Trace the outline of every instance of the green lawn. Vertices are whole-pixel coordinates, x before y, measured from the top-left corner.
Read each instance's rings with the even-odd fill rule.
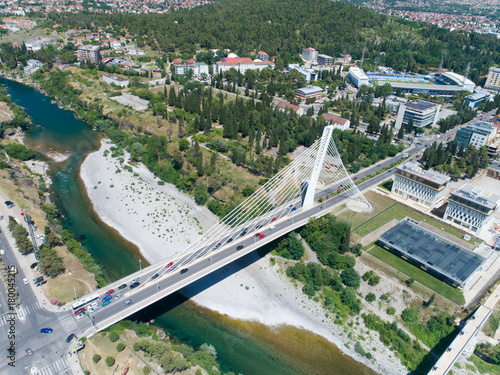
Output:
[[[394,268],[405,275],[409,278],[411,277],[418,282],[453,302],[459,305],[465,305],[465,300],[461,291],[447,284],[426,272],[375,244],[371,244],[366,247],[366,249],[370,249],[368,253],[384,262],[386,264]]]

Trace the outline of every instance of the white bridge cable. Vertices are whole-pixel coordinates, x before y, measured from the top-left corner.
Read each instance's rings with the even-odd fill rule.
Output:
[[[306,193],[311,176],[314,169],[319,150],[327,146],[327,153],[322,167],[320,176],[326,177],[334,181],[330,184],[340,183],[339,188],[351,198],[368,203],[350,177],[345,168],[339,154],[333,137],[326,141],[323,137],[318,140],[305,151],[230,212],[215,225],[210,228],[187,247],[184,251],[165,261],[159,270],[161,275],[179,268],[211,253],[238,239],[243,238],[257,229],[267,226],[273,221],[288,215]],[[169,268],[164,267],[171,261],[174,265]],[[329,185],[324,178],[325,186]]]

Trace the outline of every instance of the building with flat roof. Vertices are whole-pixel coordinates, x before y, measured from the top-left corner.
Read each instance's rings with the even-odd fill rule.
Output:
[[[464,100],[465,105],[466,105],[473,109],[477,109],[482,102],[490,100],[491,96],[491,95],[488,91],[482,90],[465,97]]]
[[[396,171],[392,188],[392,193],[399,195],[404,199],[410,199],[429,208],[433,208],[437,206],[446,198],[447,192],[447,184],[451,178],[433,170],[426,171],[421,168],[415,163],[409,162],[396,167]]]
[[[358,87],[359,88],[363,85],[369,85],[369,78],[362,69],[361,69],[357,67],[350,67],[349,70],[349,77],[354,86]]]
[[[350,127],[350,120],[348,119],[343,118],[337,115],[330,113],[323,113],[321,116],[323,117],[328,125],[332,125],[337,129],[344,130],[348,130]]]
[[[295,69],[296,70],[305,78],[306,82],[307,83],[318,80],[317,79],[317,73],[315,70],[311,69],[304,68],[297,64],[289,64],[288,67],[288,72],[289,72]]]
[[[489,145],[495,141],[497,130],[496,126],[492,123],[486,122],[477,122],[476,124],[470,125],[465,126],[459,129],[456,134],[455,141],[460,147],[466,147],[470,144],[474,145],[477,148]]]
[[[485,89],[496,90],[500,90],[500,68],[494,67],[490,67],[489,70],[487,79],[485,85]]]
[[[317,60],[319,65],[332,65],[334,61],[333,57],[323,54],[318,54],[318,60]]]
[[[314,98],[319,99],[322,97],[323,90],[319,87],[315,86],[309,86],[302,88],[293,90],[295,91],[295,99],[299,99],[306,100],[310,98]]]
[[[113,75],[107,74],[106,74],[102,76],[104,82],[109,84],[113,84],[119,86],[123,88],[128,86],[129,84],[129,80],[124,78]]]
[[[248,70],[261,70],[267,67],[274,68],[274,63],[270,61],[261,61],[258,59],[252,60],[251,58],[229,57],[225,57],[213,65],[215,74],[223,73],[233,68],[239,71],[243,74]]]
[[[311,62],[316,62],[318,59],[318,51],[313,48],[309,47],[302,50],[302,56],[304,60]]]
[[[269,60],[269,56],[266,52],[260,51],[259,51],[257,55],[257,58],[263,61],[267,61]]]
[[[384,233],[379,239],[379,244],[386,249],[390,251],[450,284],[456,287],[463,287],[481,267],[486,259],[480,255],[470,251],[449,239],[442,237],[421,226],[420,223],[406,217],[395,226]]]
[[[391,114],[395,114],[398,112],[399,108],[400,105],[408,102],[409,101],[405,98],[398,97],[393,95],[388,95],[385,103],[387,108],[390,110]]]
[[[470,184],[465,184],[461,187],[453,191],[450,195],[448,205],[444,215],[444,219],[461,226],[472,232],[479,233],[488,228],[494,219],[500,200],[500,196],[495,194],[483,195],[482,191]]]
[[[202,62],[197,62],[192,60],[184,63],[174,63],[174,70],[176,75],[186,75],[191,69],[193,77],[200,77],[202,74],[209,75],[209,66]]]
[[[340,57],[335,59],[335,62],[343,64],[348,64],[350,63],[352,59],[351,55],[347,54],[341,54]]]
[[[401,103],[398,110],[398,113],[395,125],[396,129],[400,129],[402,125],[407,125],[411,118],[413,120],[414,127],[421,128],[429,126],[433,126],[436,124],[441,106],[436,104],[419,100],[408,102],[409,103]]]
[[[101,59],[100,48],[99,46],[89,45],[83,45],[78,48],[78,57],[79,61],[88,61],[94,64],[98,64],[99,63]]]

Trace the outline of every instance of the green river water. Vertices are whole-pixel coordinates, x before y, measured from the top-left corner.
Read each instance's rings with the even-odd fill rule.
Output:
[[[341,353],[339,349],[321,337],[290,327],[271,329],[257,323],[234,320],[196,306],[180,294],[175,294],[151,306],[132,318],[147,321],[154,319],[154,324],[163,328],[173,337],[179,341],[195,347],[205,342],[215,346],[223,372],[231,371],[247,375],[271,375],[314,374],[336,375],[375,374],[370,369]],[[92,130],[84,123],[74,117],[72,112],[63,110],[51,103],[51,99],[30,87],[0,78],[0,82],[6,86],[14,102],[23,107],[38,127],[27,133],[26,142],[31,146],[43,152],[52,150],[69,156],[64,162],[52,163],[50,171],[52,178],[51,197],[64,214],[63,227],[76,235],[104,268],[105,278],[110,281],[123,277],[139,268],[140,255],[136,246],[125,240],[114,230],[100,221],[93,211],[83,185],[78,176],[80,166],[86,155],[99,147],[99,134]]]

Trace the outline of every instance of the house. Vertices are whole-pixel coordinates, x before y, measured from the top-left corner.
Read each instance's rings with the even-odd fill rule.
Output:
[[[282,101],[280,101],[276,106],[278,109],[284,112],[285,112],[288,110],[290,110],[294,112],[298,115],[300,116],[304,115],[304,109],[297,105],[295,105]]]
[[[344,130],[348,130],[350,127],[350,120],[341,117],[333,114],[331,113],[323,113],[321,116],[324,118],[328,125],[332,125],[337,129]]]
[[[113,75],[106,74],[108,75],[103,75],[103,80],[105,83],[112,84],[116,85],[122,88],[127,87],[129,84],[129,80],[124,78]]]

